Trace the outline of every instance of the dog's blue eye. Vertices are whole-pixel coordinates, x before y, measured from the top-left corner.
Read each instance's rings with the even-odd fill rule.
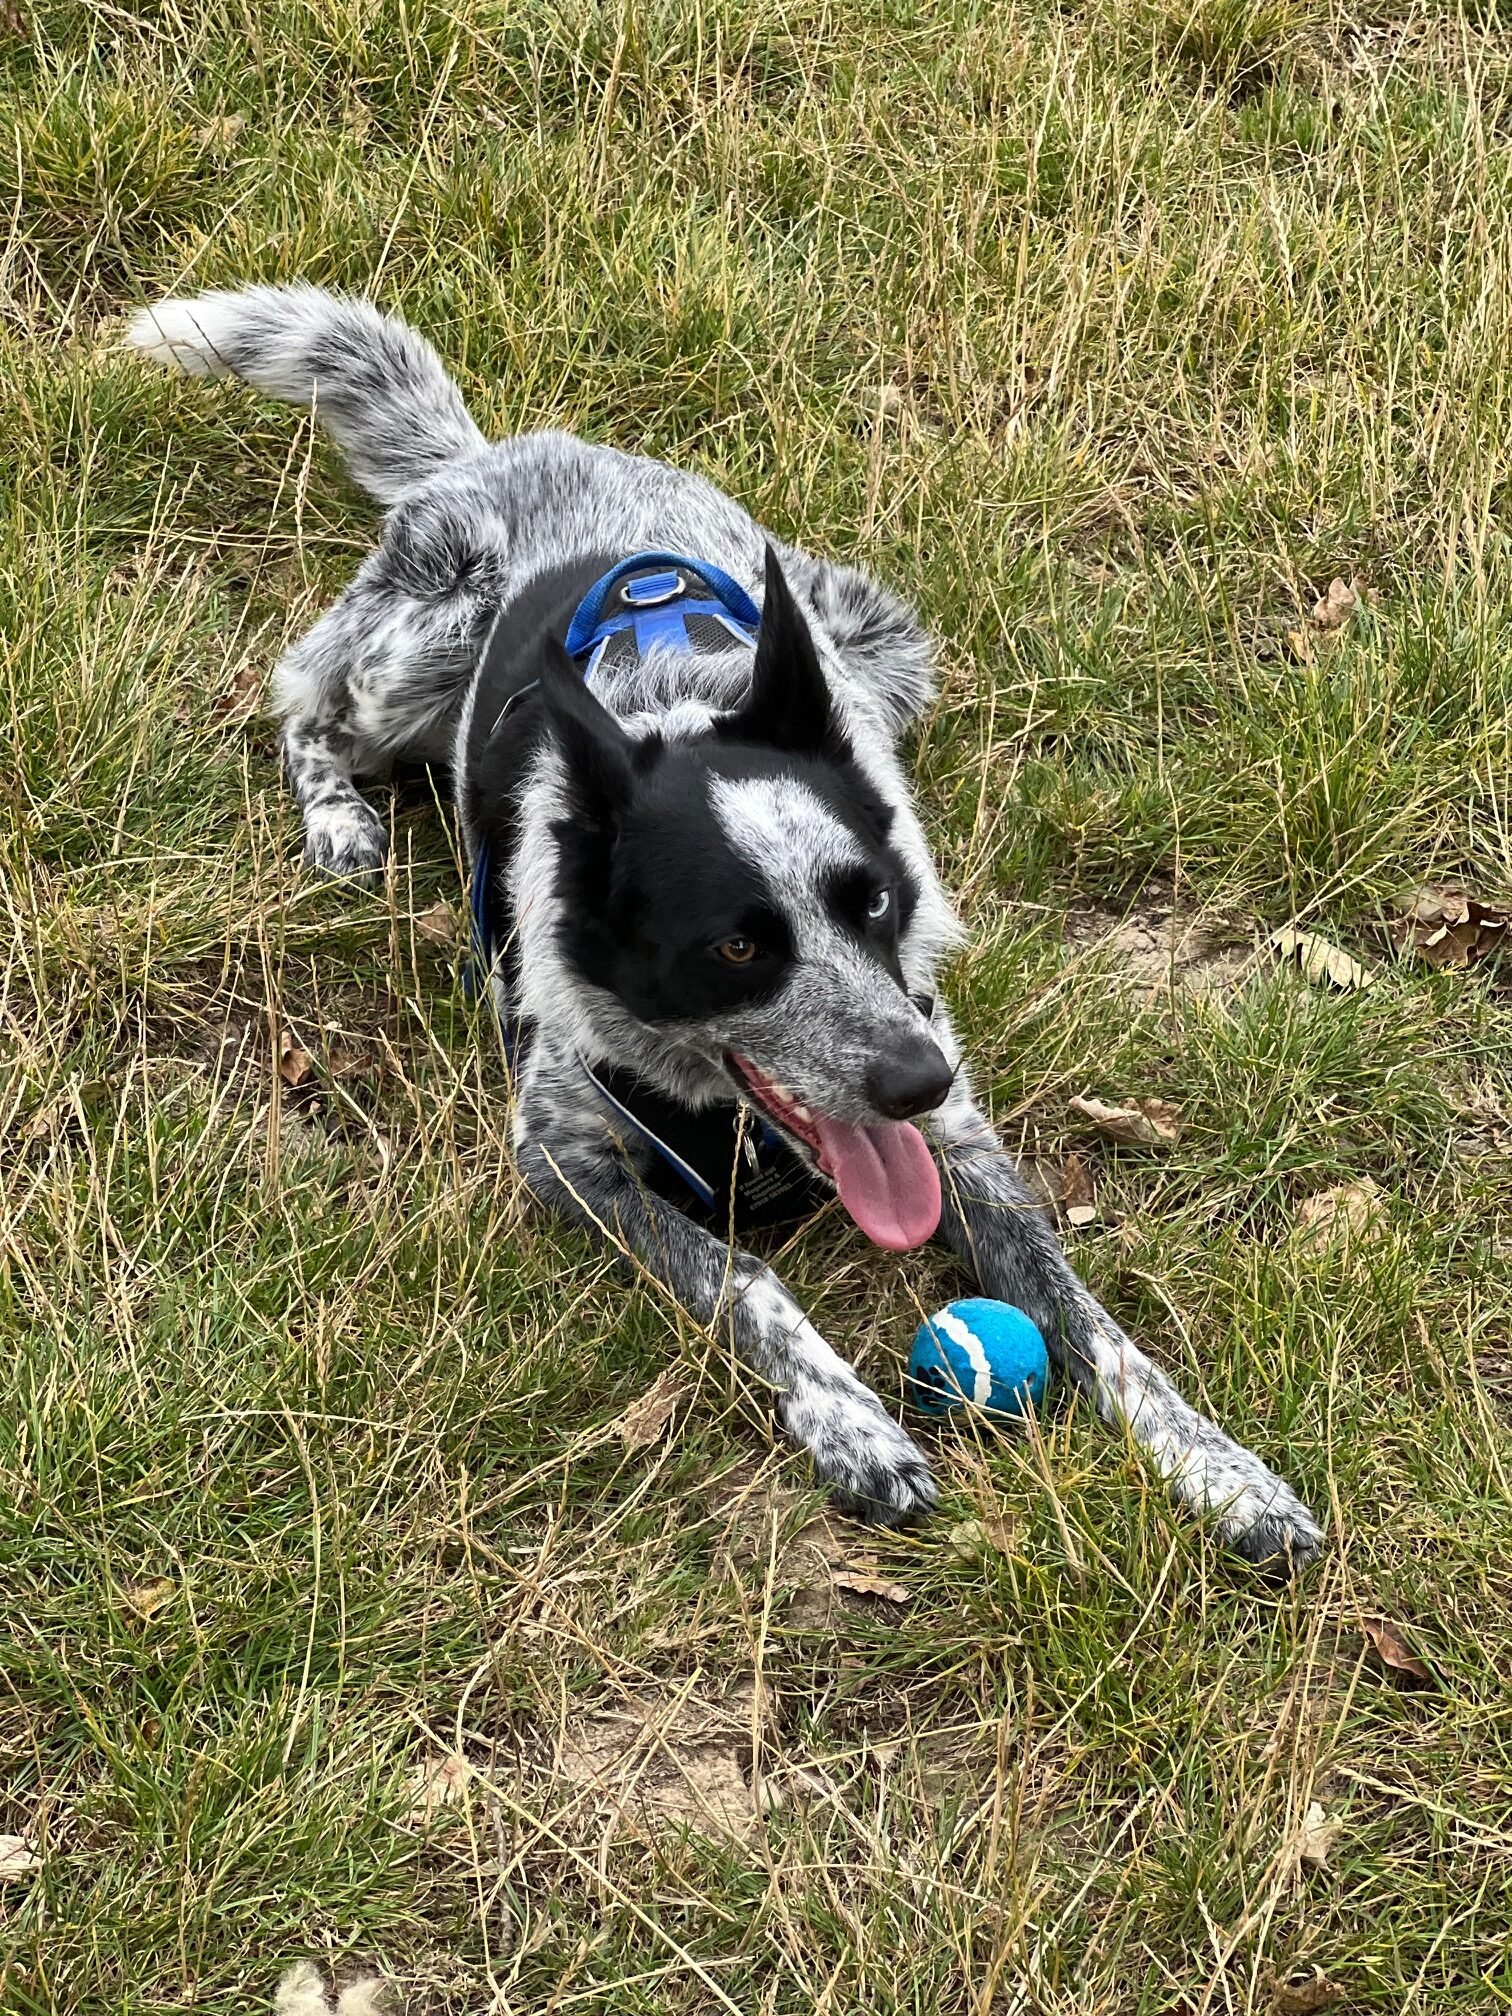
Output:
[[[891,906],[891,889],[883,888],[874,895],[867,908],[867,916],[872,921],[878,921],[887,916]]]

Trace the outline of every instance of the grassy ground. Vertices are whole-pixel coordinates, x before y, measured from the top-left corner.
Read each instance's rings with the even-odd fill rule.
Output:
[[[1402,891],[1431,878],[1509,894],[1512,36],[1485,10],[1280,0],[694,0],[692,5],[400,0],[41,0],[0,11],[0,425],[3,429],[0,1230],[5,1396],[0,1415],[0,1832],[24,1837],[0,1886],[0,2006],[13,2011],[264,2011],[291,1961],[381,1965],[415,2011],[987,2012],[1477,2011],[1510,2007],[1512,1010],[1507,967],[1394,960],[1383,927]],[[493,429],[561,425],[703,467],[786,535],[868,563],[917,596],[943,641],[945,690],[919,750],[929,821],[973,932],[950,983],[1003,1129],[1051,1167],[1077,1153],[1099,1197],[1077,1261],[1152,1349],[1331,1518],[1331,1552],[1298,1590],[1265,1588],[1180,1519],[1119,1442],[1061,1410],[1039,1441],[941,1439],[942,1515],[910,1539],[829,1528],[724,1350],[523,1206],[508,1167],[502,1063],[455,983],[453,842],[423,790],[395,807],[398,865],[381,892],[316,885],[304,871],[259,692],[266,669],[354,565],[374,525],[310,430],[238,393],[156,379],[116,349],[123,310],[164,290],[294,274],[379,295],[433,334]],[[944,1262],[887,1259],[822,1223],[782,1261],[822,1325],[890,1396],[916,1312],[951,1283]],[[1262,959],[1164,975],[1170,906],[1248,937],[1296,919],[1370,964],[1376,985],[1340,993]],[[1112,1149],[1067,1110],[1072,1094],[1171,1100],[1185,1131],[1165,1152]],[[1379,1209],[1349,1240],[1297,1229],[1309,1196],[1373,1182]],[[671,1358],[680,1398],[659,1437],[614,1432]],[[1309,613],[1332,576],[1366,579],[1377,597],[1331,635]],[[1386,1667],[1363,1622],[1396,1623],[1428,1677]],[[875,1575],[908,1601],[835,1590],[835,1570]]]

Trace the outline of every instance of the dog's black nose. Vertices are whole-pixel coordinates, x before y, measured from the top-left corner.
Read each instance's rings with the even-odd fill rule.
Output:
[[[907,1045],[871,1063],[866,1080],[867,1095],[876,1109],[890,1119],[905,1120],[936,1108],[946,1098],[954,1074],[939,1047],[927,1039]]]

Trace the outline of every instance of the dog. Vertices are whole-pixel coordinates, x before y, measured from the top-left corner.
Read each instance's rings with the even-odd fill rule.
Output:
[[[553,431],[488,443],[429,343],[370,304],[297,283],[168,299],[136,315],[128,339],[142,355],[196,376],[226,376],[317,411],[356,481],[388,509],[380,540],[333,606],[286,652],[274,677],[286,777],[303,817],[308,862],[340,876],[381,870],[389,848],[386,824],[357,788],[404,759],[449,766],[469,860],[475,928],[512,1060],[515,1156],[529,1191],[637,1260],[703,1327],[722,1327],[845,1512],[888,1525],[927,1514],[937,1492],[922,1451],[764,1265],[735,1242],[744,1226],[799,1217],[833,1195],[878,1246],[905,1251],[940,1233],[988,1294],[1019,1306],[1040,1326],[1056,1367],[1107,1423],[1128,1433],[1182,1499],[1250,1560],[1292,1571],[1320,1547],[1321,1528],[1286,1483],[1189,1405],[1082,1285],[973,1094],[934,975],[960,931],[932,863],[898,750],[932,695],[932,646],[911,608],[863,573],[784,543],[700,475]]]

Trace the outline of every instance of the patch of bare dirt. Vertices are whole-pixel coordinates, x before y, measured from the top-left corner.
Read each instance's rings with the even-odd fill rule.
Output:
[[[1252,921],[1233,910],[1199,910],[1179,902],[1167,886],[1154,885],[1127,911],[1095,906],[1071,910],[1065,921],[1064,944],[1069,955],[1104,968],[1115,983],[1149,1003],[1178,992],[1201,996],[1218,995],[1238,987],[1256,964],[1258,938]]]
[[[682,1825],[714,1838],[745,1838],[758,1822],[757,1802],[748,1771],[756,1697],[749,1683],[718,1697],[698,1687],[671,1682],[663,1688],[625,1695],[610,1708],[571,1721],[562,1733],[553,1762],[556,1774],[582,1794],[578,1807],[631,1832],[644,1832],[666,1824]]]
[[[775,1559],[775,1584],[782,1622],[799,1629],[819,1629],[829,1623],[837,1603],[834,1574],[846,1564],[847,1552],[841,1529],[823,1509],[803,1519],[798,1496],[773,1477],[763,1474],[756,1466],[742,1464],[718,1481],[713,1508],[715,1518],[724,1524],[723,1552],[738,1571],[764,1574]]]
[[[862,1528],[836,1518],[823,1508],[806,1514],[801,1498],[756,1465],[739,1465],[719,1479],[712,1495],[712,1514],[724,1527],[723,1543],[716,1545],[716,1559],[723,1552],[727,1569],[747,1585],[772,1579],[772,1622],[785,1629],[838,1631],[846,1615],[897,1618],[913,1600],[913,1591],[895,1578]]]

